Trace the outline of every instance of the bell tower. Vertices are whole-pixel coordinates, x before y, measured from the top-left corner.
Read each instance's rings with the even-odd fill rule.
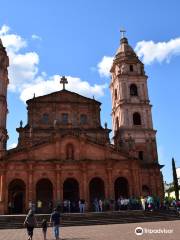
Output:
[[[128,42],[128,38],[124,37],[124,31],[119,46],[114,59],[111,70],[112,78],[110,86],[112,99],[112,119],[114,138],[114,142],[117,148],[128,152],[139,159],[140,162],[145,163],[154,163],[158,161],[157,156],[156,136],[156,132],[153,128],[151,108],[152,106],[150,103],[148,94],[147,81],[148,78],[145,73],[143,64],[138,57]]]
[[[8,71],[7,69],[9,65],[9,59],[7,55],[6,50],[2,43],[1,38],[0,40],[0,158],[3,156],[6,149],[6,145],[8,137],[7,133],[6,124],[7,115],[8,111],[7,106],[7,87],[9,82],[8,75]]]

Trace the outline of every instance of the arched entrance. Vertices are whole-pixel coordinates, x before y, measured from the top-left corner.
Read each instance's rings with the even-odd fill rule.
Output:
[[[8,210],[10,214],[19,214],[24,212],[25,210],[25,200],[26,190],[26,186],[23,180],[19,179],[15,179],[11,181],[8,187]]]
[[[150,195],[150,189],[147,185],[143,185],[142,188],[142,194],[144,197]]]
[[[114,185],[115,197],[116,201],[119,197],[123,197],[124,198],[129,196],[129,185],[127,179],[123,177],[118,177],[120,178],[117,178]]]
[[[100,200],[98,199],[104,200],[105,196],[105,193],[104,182],[101,178],[97,177],[96,177],[92,179],[91,180],[89,184],[89,193],[90,203],[92,204],[95,199]]]
[[[52,182],[48,179],[44,178],[44,179],[39,180],[36,185],[36,198],[37,208],[37,212],[42,213],[48,213],[52,211],[53,199],[53,187]]]
[[[79,192],[79,184],[77,180],[73,178],[69,178],[65,180],[63,186],[63,199],[66,200],[70,200],[71,204],[71,211],[73,212],[78,211]]]

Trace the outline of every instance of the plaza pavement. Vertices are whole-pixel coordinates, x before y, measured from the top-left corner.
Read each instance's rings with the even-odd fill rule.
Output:
[[[61,239],[66,240],[180,240],[180,220],[175,221],[169,221],[155,222],[137,223],[119,224],[87,226],[63,227],[61,229]],[[12,230],[0,230],[0,240],[26,240],[27,238],[26,229],[14,229]],[[148,229],[162,229],[160,230],[166,229],[173,230],[173,233],[145,233],[139,237],[135,233],[135,227],[140,227]],[[35,229],[34,236],[33,240],[43,240],[41,229]],[[52,233],[52,229],[48,227],[48,235],[47,240],[54,240]]]

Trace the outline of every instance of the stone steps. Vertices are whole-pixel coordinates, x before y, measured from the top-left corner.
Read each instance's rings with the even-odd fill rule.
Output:
[[[145,212],[141,211],[137,210],[139,211],[124,211],[112,212],[94,213],[76,214],[78,213],[62,214],[61,226],[81,226],[90,225],[111,224],[115,224],[119,223],[122,224],[126,223],[145,222],[163,221],[180,220],[180,216],[174,211],[165,211]],[[0,229],[19,228],[24,228],[23,224],[25,217],[25,215],[1,215],[0,218]],[[43,218],[46,218],[49,222],[50,215],[48,214],[44,214],[46,215],[36,215],[38,223],[39,222],[41,222]]]

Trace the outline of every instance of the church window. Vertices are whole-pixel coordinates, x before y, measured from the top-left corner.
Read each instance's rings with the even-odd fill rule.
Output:
[[[74,157],[74,148],[72,144],[68,144],[66,147],[66,158],[67,160],[72,159],[73,161]]]
[[[68,114],[67,113],[63,113],[62,116],[62,124],[68,124]]]
[[[42,121],[45,125],[46,124],[49,122],[49,116],[46,112],[44,115],[43,113]]]
[[[133,65],[130,65],[130,72],[133,72]]]
[[[130,87],[130,95],[133,96],[138,96],[138,92],[136,84],[131,84]]]
[[[144,159],[144,155],[143,151],[139,151],[138,155],[140,160],[143,160]]]
[[[136,125],[141,125],[141,117],[139,113],[137,112],[136,111],[133,115],[133,124]]]
[[[80,117],[80,124],[86,124],[87,122],[87,115],[85,114],[81,114]]]
[[[115,100],[117,100],[117,89],[115,89]]]

